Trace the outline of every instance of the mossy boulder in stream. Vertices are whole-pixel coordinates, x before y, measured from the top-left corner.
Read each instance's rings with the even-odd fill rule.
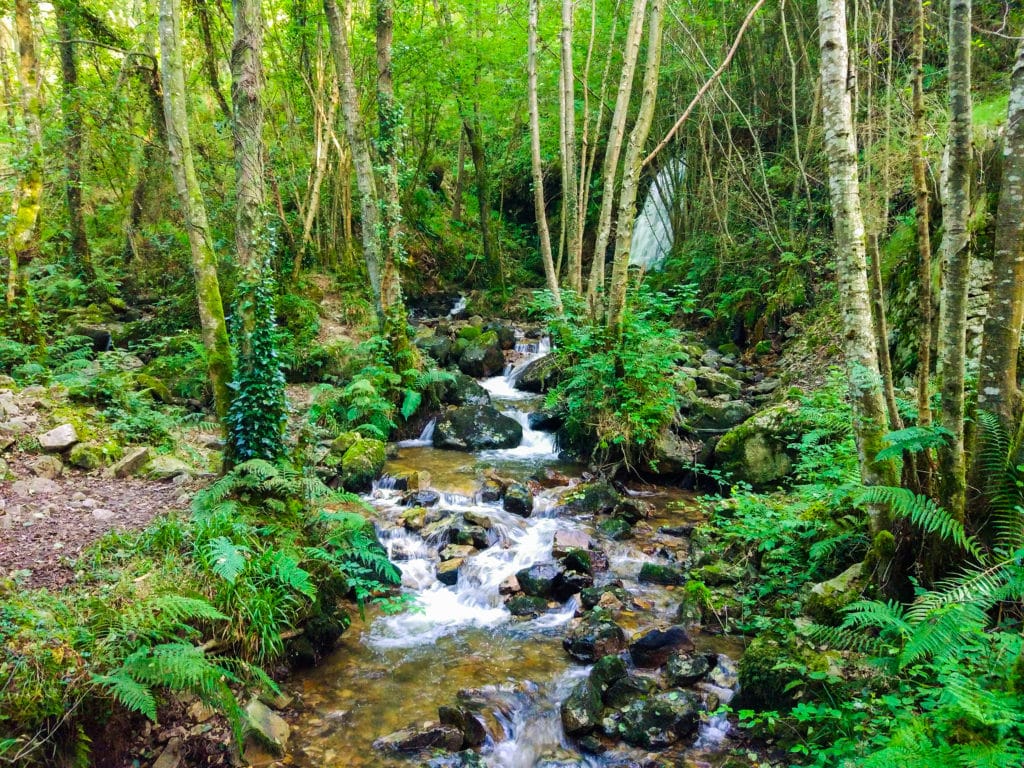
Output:
[[[736,480],[747,482],[756,489],[765,489],[787,477],[793,468],[793,458],[787,445],[793,442],[792,405],[780,405],[767,408],[724,434],[715,447],[715,464]]]
[[[589,733],[596,729],[600,723],[603,708],[600,692],[592,683],[589,677],[577,683],[567,699],[563,701],[560,707],[561,720],[566,734],[574,737]]]
[[[477,378],[484,378],[497,375],[503,371],[505,363],[504,356],[498,336],[495,332],[490,331],[481,334],[470,341],[458,361],[459,368],[464,374]]]
[[[383,441],[360,437],[347,448],[342,456],[340,467],[342,482],[347,491],[360,492],[369,490],[373,480],[382,472],[386,459],[386,447]]]
[[[438,420],[433,437],[433,445],[438,448],[465,451],[471,451],[517,447],[522,439],[523,430],[518,421],[502,414],[491,406],[466,406],[448,411]]]
[[[585,614],[569,631],[563,642],[564,649],[575,659],[583,663],[592,663],[605,656],[618,653],[626,647],[626,637],[623,629],[615,623],[606,611],[595,609]]]
[[[554,562],[544,562],[535,564],[519,571],[516,576],[522,590],[526,595],[548,599],[553,598],[564,571],[562,567]]]
[[[650,749],[657,749],[669,746],[695,733],[699,725],[698,703],[694,695],[684,691],[671,691],[633,701],[620,712],[617,718],[617,730],[623,741],[633,746]]]
[[[660,628],[654,628],[634,637],[629,646],[630,656],[635,666],[642,668],[658,668],[665,664],[673,654],[681,652],[693,652],[694,644],[682,626],[674,625],[664,629]]]
[[[445,384],[441,400],[446,405],[464,406],[469,405],[490,405],[491,401],[490,394],[473,378],[461,372],[452,372],[453,379]]]
[[[434,360],[440,366],[445,366],[448,362],[450,358],[453,345],[451,339],[446,336],[436,335],[431,335],[418,338],[415,341],[416,346]]]
[[[594,515],[611,513],[621,501],[622,497],[611,484],[605,481],[596,481],[575,486],[564,494],[559,501],[570,514],[585,515]]]
[[[518,390],[540,394],[546,393],[560,381],[562,376],[562,371],[558,368],[557,361],[553,355],[547,355],[528,363],[516,377],[514,385]]]

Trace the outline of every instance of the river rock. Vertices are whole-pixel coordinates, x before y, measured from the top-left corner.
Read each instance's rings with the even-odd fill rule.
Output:
[[[485,378],[497,375],[503,371],[505,363],[504,355],[497,334],[492,331],[483,333],[471,340],[457,362],[462,373],[475,378]]]
[[[488,535],[485,529],[476,525],[457,525],[454,534],[455,543],[465,545],[470,545],[476,549],[486,549],[489,545]]]
[[[589,587],[581,591],[581,604],[585,610],[589,610],[601,604],[603,597],[609,595],[622,604],[630,603],[630,598],[629,593],[625,590],[620,582],[616,581],[599,587]]]
[[[683,627],[674,625],[665,629],[655,628],[637,636],[630,642],[629,649],[631,658],[635,666],[642,668],[657,668],[663,666],[674,653],[683,652],[691,652],[695,649],[693,643]]]
[[[56,479],[62,476],[64,470],[64,466],[60,459],[55,456],[49,455],[37,457],[30,463],[30,469],[35,476],[52,480]]]
[[[504,415],[491,406],[466,406],[446,412],[438,421],[433,436],[433,445],[438,448],[469,451],[516,447],[521,443],[523,431],[522,426],[516,420]]]
[[[583,531],[576,529],[561,529],[555,532],[552,551],[554,558],[559,559],[563,558],[572,550],[588,550],[592,548],[593,542],[589,536]]]
[[[248,736],[280,758],[284,755],[286,746],[290,736],[290,728],[287,722],[257,698],[253,697],[246,706],[244,712],[244,726]]]
[[[534,618],[546,612],[548,606],[547,601],[543,598],[524,595],[518,595],[509,599],[506,603],[506,607],[513,616],[523,618]]]
[[[431,489],[422,489],[408,492],[402,495],[401,504],[405,506],[426,507],[432,507],[438,504],[441,498],[440,493]]]
[[[606,536],[613,541],[619,541],[632,537],[632,526],[624,519],[612,517],[601,521],[598,525],[598,529]]]
[[[600,723],[603,708],[600,692],[591,682],[589,678],[584,678],[574,687],[568,698],[561,703],[560,710],[561,720],[566,734],[572,737],[583,735],[596,729]]]
[[[485,768],[484,758],[478,753],[472,750],[465,750],[452,754],[440,755],[423,764],[425,768]]]
[[[691,429],[699,433],[720,433],[742,423],[753,415],[754,410],[749,404],[741,400],[732,400],[724,402],[707,398],[692,398],[686,408],[689,415],[685,424]]]
[[[547,392],[556,385],[561,378],[562,373],[557,366],[557,361],[553,355],[546,355],[529,363],[517,374],[514,384],[515,388],[524,391],[540,394]]]
[[[492,332],[496,334],[500,348],[503,350],[510,350],[514,348],[516,343],[516,336],[515,331],[512,327],[496,322],[486,324],[483,328],[483,332]]]
[[[647,473],[661,477],[674,477],[694,470],[703,445],[698,441],[684,439],[667,427],[662,432],[657,439],[653,447],[653,455],[644,468]]]
[[[436,576],[439,582],[447,586],[453,586],[457,584],[458,580],[458,572],[464,561],[462,558],[452,558],[443,561],[437,566]]]
[[[527,418],[529,427],[534,430],[538,431],[553,432],[561,428],[565,422],[565,417],[561,414],[542,410],[529,413]]]
[[[364,438],[360,437],[343,452],[340,466],[342,482],[346,490],[353,492],[361,492],[369,490],[374,479],[379,476],[386,462],[386,446],[383,441],[370,438]]]
[[[518,580],[515,575],[511,575],[500,583],[498,589],[500,595],[513,595],[521,591],[521,587]]]
[[[67,423],[54,428],[49,431],[37,436],[40,445],[45,451],[58,452],[66,450],[78,442],[79,438],[73,424]]]
[[[618,731],[625,742],[633,746],[649,749],[658,749],[666,747],[695,733],[699,723],[698,704],[690,693],[679,691],[672,691],[633,701],[622,710],[618,722]]]
[[[484,743],[488,735],[484,722],[479,715],[464,707],[441,706],[438,711],[439,719],[441,724],[455,728],[463,733],[463,747],[470,748],[478,747]]]
[[[715,447],[714,456],[716,465],[737,480],[747,482],[756,489],[765,489],[783,480],[793,468],[793,457],[788,446],[795,440],[792,421],[793,407],[786,404],[767,408],[724,434]]]
[[[434,360],[436,361],[439,367],[443,367],[447,365],[452,351],[452,340],[446,336],[434,335],[418,337],[415,342],[416,346]]]
[[[733,398],[738,397],[741,390],[741,382],[724,373],[708,368],[702,368],[697,371],[695,378],[698,387],[714,395],[721,395],[726,394]]]
[[[649,696],[653,692],[658,689],[658,684],[653,678],[643,675],[629,674],[612,683],[604,695],[604,701],[610,707],[618,709],[626,706],[635,700]]]
[[[607,514],[613,511],[622,498],[620,494],[605,480],[577,485],[561,496],[560,502],[569,513],[590,515]]]
[[[97,445],[93,443],[79,443],[72,447],[68,455],[68,463],[73,466],[86,471],[94,470],[102,466],[104,457],[101,448]]]
[[[665,585],[683,585],[687,580],[687,575],[684,569],[677,566],[650,562],[644,562],[641,567],[638,580],[642,583]]]
[[[598,660],[590,671],[589,682],[602,696],[617,682],[628,676],[627,668],[623,659],[617,655],[607,655]]]
[[[461,372],[453,372],[453,380],[446,384],[441,399],[442,403],[446,405],[464,406],[469,405],[491,405],[490,394],[475,379]]]
[[[528,568],[519,571],[516,576],[523,592],[527,595],[550,599],[555,596],[556,588],[562,578],[563,570],[557,563],[551,562],[535,563]]]
[[[619,653],[626,645],[626,637],[624,631],[603,611],[596,609],[586,614],[574,624],[563,641],[563,647],[570,656],[582,663],[592,663],[605,656]]]
[[[503,499],[503,508],[509,513],[518,515],[522,517],[529,517],[532,513],[534,505],[534,501],[533,496],[527,487],[519,483],[515,483],[508,486],[505,491]]]
[[[574,595],[586,588],[592,587],[594,582],[593,576],[589,573],[572,570],[565,570],[555,585],[554,590],[554,598],[560,602],[565,602]]]
[[[432,749],[439,749],[451,752],[461,749],[464,737],[463,733],[458,729],[451,726],[436,723],[427,725],[421,728],[409,728],[400,730],[382,737],[373,742],[373,747],[379,751],[411,753]]]
[[[687,652],[681,652],[672,655],[665,664],[665,674],[666,682],[672,687],[685,687],[693,685],[708,675],[712,668],[712,662],[706,654],[694,654]]]
[[[441,560],[461,559],[465,559],[476,553],[476,549],[472,546],[456,544],[451,544],[443,548],[440,554]]]

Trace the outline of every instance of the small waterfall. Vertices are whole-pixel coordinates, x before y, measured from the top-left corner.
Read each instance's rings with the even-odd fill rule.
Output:
[[[449,312],[449,318],[457,318],[466,310],[467,304],[466,296],[460,295]]]
[[[491,461],[513,460],[518,461],[528,460],[533,461],[553,460],[557,458],[556,439],[553,433],[540,431],[532,429],[529,424],[529,414],[517,409],[509,409],[502,412],[505,416],[515,419],[521,424],[523,431],[522,439],[519,445],[514,448],[483,451],[479,455],[482,460]]]
[[[424,427],[418,438],[396,442],[397,447],[424,447],[432,445],[432,439],[436,424],[436,419],[431,419]]]
[[[527,340],[522,337],[516,338],[515,351],[524,357],[513,366],[508,366],[502,375],[481,380],[481,385],[491,394],[492,398],[499,400],[521,400],[535,398],[535,394],[516,389],[515,384],[522,371],[530,364],[551,353],[551,345],[550,338],[546,336],[538,339]]]
[[[635,222],[630,255],[630,264],[642,267],[646,271],[659,269],[672,247],[674,238],[673,219],[673,209],[676,203],[676,193],[681,186],[685,171],[685,164],[677,159],[669,162],[659,171],[648,192],[642,209]]]

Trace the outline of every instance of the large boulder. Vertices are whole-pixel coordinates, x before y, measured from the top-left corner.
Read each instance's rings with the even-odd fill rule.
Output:
[[[515,381],[515,387],[520,390],[539,394],[547,392],[557,384],[561,377],[561,372],[557,366],[557,361],[553,355],[546,355],[527,364],[517,375]]]
[[[79,438],[73,425],[69,423],[59,426],[47,432],[37,436],[40,445],[45,451],[56,452],[60,452],[68,449],[77,443]]]
[[[573,737],[583,735],[596,729],[600,722],[603,707],[600,692],[597,687],[592,684],[590,678],[585,678],[576,685],[567,699],[562,702],[560,708],[561,720],[566,734]]]
[[[686,425],[691,429],[699,433],[721,433],[744,422],[754,414],[754,410],[747,402],[740,400],[723,401],[709,398],[693,397],[685,407],[688,414]]]
[[[416,346],[434,360],[436,361],[439,366],[444,366],[448,363],[452,350],[452,340],[446,336],[434,335],[419,337],[415,342]]]
[[[592,663],[608,655],[619,653],[627,645],[624,630],[616,624],[605,611],[596,609],[589,612],[576,622],[563,641],[563,647],[570,656],[582,663]]]
[[[561,496],[560,503],[569,513],[580,515],[594,515],[611,513],[623,498],[611,484],[605,481],[578,484]]]
[[[641,668],[658,668],[665,664],[673,654],[681,652],[693,652],[694,644],[682,626],[674,625],[665,629],[655,628],[634,637],[629,646],[630,656],[635,666]]]
[[[433,443],[435,447],[454,450],[469,451],[517,447],[522,439],[523,430],[518,421],[502,414],[491,406],[466,406],[446,412],[437,422],[433,437]]]
[[[683,691],[671,691],[632,701],[619,715],[618,730],[625,742],[633,746],[649,749],[664,748],[696,732],[699,722],[698,706],[694,696]]]
[[[786,478],[793,468],[793,456],[788,446],[793,441],[792,406],[784,404],[770,407],[761,411],[742,424],[731,429],[722,436],[715,448],[715,464],[738,481],[747,482],[756,489],[768,488]]]
[[[453,372],[453,380],[446,383],[441,399],[443,404],[456,406],[475,405],[490,405],[491,401],[490,395],[475,379],[461,372]]]
[[[277,757],[283,756],[290,736],[290,728],[287,722],[273,711],[257,698],[253,698],[246,706],[244,712],[244,729],[248,738],[253,740]]]
[[[562,579],[563,568],[555,562],[545,562],[535,564],[518,572],[516,576],[522,590],[527,595],[549,599],[554,597],[558,586]]]
[[[702,443],[682,438],[670,429],[664,429],[653,446],[653,453],[647,463],[645,470],[652,474],[663,477],[677,476],[694,469],[702,449]]]
[[[702,366],[694,377],[698,387],[713,395],[728,395],[735,398],[740,394],[742,383],[736,379],[723,372]]]
[[[360,438],[347,448],[342,456],[340,465],[343,485],[348,490],[354,492],[367,491],[371,486],[373,480],[382,472],[386,459],[386,446],[382,441],[368,438]]]
[[[464,739],[464,735],[462,731],[453,726],[436,723],[417,728],[411,728],[403,729],[377,739],[373,744],[374,749],[384,752],[393,752],[412,753],[428,750],[439,749],[451,752],[461,749]]]
[[[819,624],[839,624],[842,609],[861,597],[867,586],[867,580],[864,574],[863,563],[858,562],[840,574],[829,580],[815,584],[811,589],[804,603],[804,612]]]
[[[497,333],[490,331],[473,338],[459,359],[458,364],[460,369],[464,374],[477,378],[484,378],[497,375],[503,371],[505,363],[504,356]]]

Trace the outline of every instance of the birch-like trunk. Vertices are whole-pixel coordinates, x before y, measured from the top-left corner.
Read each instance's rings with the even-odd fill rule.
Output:
[[[364,257],[373,294],[378,318],[382,320],[384,311],[381,295],[381,258],[377,231],[379,226],[378,197],[373,174],[373,164],[366,141],[359,105],[350,53],[347,28],[348,14],[347,0],[345,6],[345,19],[340,13],[337,0],[323,0],[333,57],[339,83],[342,115],[356,177],[362,220],[362,238]]]
[[[1012,75],[1007,122],[1004,137],[1002,181],[996,216],[993,267],[993,282],[990,292],[988,315],[985,324],[978,383],[978,407],[995,413],[1008,434],[1014,434],[1021,397],[1017,376],[1017,365],[1024,314],[1024,42],[1020,42]]]
[[[561,11],[561,85],[560,104],[561,108],[563,217],[565,230],[567,287],[579,294],[582,289],[582,235],[580,225],[576,141],[576,128],[573,47],[574,0],[562,0]]]
[[[191,250],[193,271],[197,289],[202,335],[217,414],[223,418],[228,411],[232,360],[218,278],[216,260],[204,202],[195,169],[186,106],[186,90],[180,38],[181,13],[179,0],[160,0],[159,33],[161,52],[161,75],[168,148],[173,179],[180,201]]]
[[[898,481],[895,465],[890,461],[879,462],[875,457],[884,446],[883,438],[887,431],[887,420],[869,302],[864,221],[860,198],[856,142],[853,124],[845,0],[817,0],[821,54],[822,104],[825,133],[825,147],[829,162],[830,192],[834,219],[836,266],[845,345],[844,349],[850,394],[854,412],[854,430],[862,479],[865,485],[895,485]],[[885,510],[877,508],[869,511],[873,536],[890,529],[890,521]],[[882,563],[881,581],[886,581],[888,563]]]
[[[555,270],[550,235],[546,212],[540,142],[539,112],[537,86],[537,30],[539,10],[539,0],[529,0],[528,47],[528,93],[532,175],[535,212],[543,266],[548,289],[551,293],[557,315],[562,316],[563,310],[557,276]]]
[[[619,162],[628,114],[633,81],[642,38],[647,0],[634,0],[623,52],[623,61],[615,107],[609,128],[602,170],[602,200],[598,223],[594,254],[588,281],[587,302],[593,320],[600,320],[604,308],[605,259],[610,237],[617,176],[619,169]]]
[[[639,112],[628,142],[623,165],[623,177],[619,200],[615,249],[612,274],[609,288],[607,325],[612,339],[619,340],[625,310],[628,281],[628,271],[633,231],[636,215],[636,202],[643,162],[645,145],[652,125],[657,96],[661,57],[662,29],[665,0],[652,0],[649,24],[648,46]]]
[[[8,226],[8,243],[9,267],[6,299],[9,306],[14,304],[23,277],[21,272],[39,252],[43,162],[42,157],[42,108],[39,79],[39,64],[36,54],[30,0],[14,0],[17,47],[17,68],[20,91],[20,102],[24,131],[24,142],[21,154],[21,167],[12,198],[12,218]]]
[[[971,0],[951,0],[949,15],[949,52],[948,77],[950,121],[947,143],[948,172],[943,204],[943,221],[944,235],[941,247],[942,286],[937,350],[941,399],[939,422],[954,437],[939,450],[940,501],[957,519],[963,519],[966,501],[964,430],[964,394],[967,296],[970,249],[968,223],[970,212],[970,182],[972,153],[971,44]]]

